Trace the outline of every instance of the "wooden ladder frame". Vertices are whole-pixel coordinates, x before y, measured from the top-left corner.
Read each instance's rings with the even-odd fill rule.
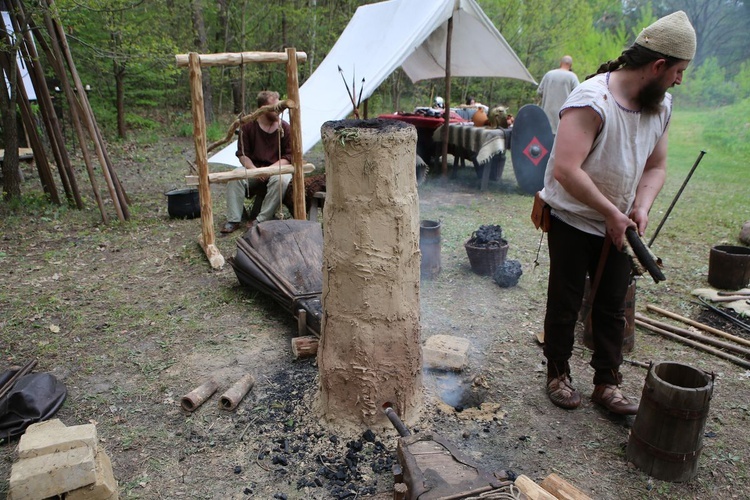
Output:
[[[240,66],[246,63],[286,63],[287,98],[294,103],[289,107],[291,134],[292,164],[293,168],[294,219],[305,219],[304,173],[302,159],[301,119],[299,102],[298,63],[306,61],[307,57],[304,52],[298,52],[293,48],[286,48],[284,53],[264,52],[222,53],[201,55],[194,52],[176,55],[177,67],[188,67],[190,72],[189,78],[191,90],[193,124],[201,213],[201,235],[199,242],[213,269],[221,269],[226,261],[216,246],[213,220],[212,205],[208,167],[208,158],[201,67],[206,67],[223,65]]]

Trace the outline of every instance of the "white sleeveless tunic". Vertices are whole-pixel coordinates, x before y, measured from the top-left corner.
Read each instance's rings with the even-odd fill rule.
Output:
[[[642,176],[646,162],[664,133],[671,117],[672,97],[668,92],[662,102],[662,110],[656,114],[646,114],[624,108],[616,102],[608,87],[609,73],[594,76],[576,87],[566,101],[561,110],[561,116],[569,108],[590,107],[602,118],[601,129],[594,141],[591,151],[582,165],[582,170],[588,174],[601,192],[624,214],[629,214],[632,209],[638,184]],[[546,169],[544,186],[540,196],[552,207],[552,214],[570,225],[590,234],[604,236],[606,231],[603,215],[570,195],[554,178],[555,150],[554,146]]]

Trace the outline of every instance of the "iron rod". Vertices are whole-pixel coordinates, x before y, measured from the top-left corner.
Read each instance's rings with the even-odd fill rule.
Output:
[[[699,155],[687,176],[682,185],[675,196],[671,204],[667,210],[664,216],[660,222],[655,232],[648,243],[648,246],[651,247],[655,239],[659,233],[663,225],[670,214],[672,210],[691,177],[696,169],[702,158],[706,153],[705,149],[701,151]]]

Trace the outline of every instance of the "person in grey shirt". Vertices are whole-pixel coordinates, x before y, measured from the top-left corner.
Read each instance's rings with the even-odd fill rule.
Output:
[[[559,68],[548,71],[542,79],[537,90],[537,94],[541,99],[541,105],[549,119],[552,130],[552,133],[556,135],[559,122],[560,122],[559,112],[563,104],[571,92],[579,83],[577,75],[571,71],[573,61],[571,56],[565,55],[561,60]]]

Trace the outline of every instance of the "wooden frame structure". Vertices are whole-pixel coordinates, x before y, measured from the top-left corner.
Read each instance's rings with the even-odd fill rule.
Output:
[[[202,83],[202,67],[225,65],[240,66],[246,63],[286,63],[287,99],[284,104],[289,110],[290,116],[294,204],[294,219],[305,219],[304,170],[302,160],[301,120],[299,102],[298,62],[305,62],[308,56],[303,52],[298,52],[293,48],[286,48],[285,53],[259,52],[225,53],[201,55],[194,53],[176,55],[176,63],[178,67],[189,67],[196,157],[201,213],[201,236],[199,242],[213,269],[223,268],[225,261],[215,244],[211,195],[208,167],[208,155]],[[279,170],[274,167],[275,173]]]

